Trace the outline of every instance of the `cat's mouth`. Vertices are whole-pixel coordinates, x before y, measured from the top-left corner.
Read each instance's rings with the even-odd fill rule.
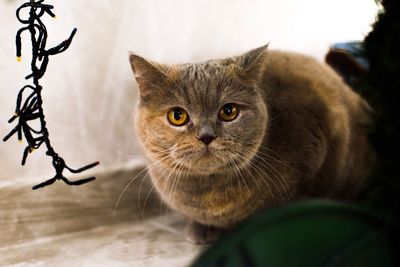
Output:
[[[227,166],[229,162],[226,157],[221,156],[226,152],[221,149],[217,149],[209,146],[205,146],[197,150],[186,151],[181,153],[176,159],[177,163],[179,161],[185,167],[190,171],[194,173],[203,174],[209,174],[214,173],[221,172],[225,171]]]
[[[201,157],[211,157],[215,156],[216,150],[217,149],[211,148],[208,146],[204,146],[200,151]]]
[[[214,160],[219,158],[217,154],[221,153],[221,149],[216,149],[212,147],[206,146],[205,146],[197,150],[188,151],[183,153],[181,155],[189,160]]]

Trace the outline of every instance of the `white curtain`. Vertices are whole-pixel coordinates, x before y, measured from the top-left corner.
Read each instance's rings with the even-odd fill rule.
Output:
[[[232,55],[270,42],[270,48],[292,50],[312,55],[322,60],[331,43],[344,41],[359,40],[368,32],[378,9],[373,0],[302,0],[217,0],[190,1],[186,0],[115,0],[111,1],[99,0],[48,0],[47,3],[54,5],[58,19],[44,18],[49,34],[48,47],[57,44],[68,37],[74,27],[78,27],[78,32],[69,49],[63,53],[50,58],[48,69],[42,80],[45,113],[52,143],[56,151],[73,167],[80,167],[88,163],[99,160],[101,164],[97,171],[115,168],[136,162],[142,153],[136,139],[133,127],[133,114],[137,96],[136,87],[127,58],[130,50],[148,58],[168,63],[195,61]],[[22,62],[17,63],[15,57],[15,33],[21,26],[15,18],[15,9],[25,1],[0,0],[0,138],[4,137],[13,127],[6,122],[14,112],[16,95],[21,87],[28,83],[24,78],[29,72],[30,56],[29,35],[24,34]],[[38,183],[54,175],[50,158],[46,156],[44,147],[29,156],[25,167],[20,166],[24,145],[19,144],[15,137],[4,143],[0,143],[0,187],[20,183]]]

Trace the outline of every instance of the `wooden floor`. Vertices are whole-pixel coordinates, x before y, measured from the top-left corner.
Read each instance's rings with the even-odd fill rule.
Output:
[[[46,188],[33,192],[30,184],[0,188],[0,266],[156,266],[169,267],[187,266],[198,254],[202,247],[191,245],[185,241],[183,234],[184,219],[179,215],[166,209],[165,205],[161,205],[159,200],[154,193],[148,194],[151,189],[147,176],[142,184],[144,175],[140,175],[130,186],[123,196],[114,215],[114,207],[122,190],[143,168],[137,168],[133,170],[121,170],[99,175],[96,181],[79,187],[69,187],[60,182]],[[145,208],[144,203],[148,195]]]

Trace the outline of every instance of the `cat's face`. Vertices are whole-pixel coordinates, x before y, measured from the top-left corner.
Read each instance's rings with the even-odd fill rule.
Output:
[[[262,65],[261,61],[267,47],[262,47],[239,57],[209,61],[203,63],[172,66],[167,66],[147,61],[140,57],[135,55],[130,56],[131,65],[139,85],[140,100],[136,117],[136,126],[139,137],[147,153],[153,160],[157,160],[165,167],[195,174],[207,174],[223,172],[248,164],[256,152],[265,134],[268,116],[266,106],[254,82],[257,78]]]

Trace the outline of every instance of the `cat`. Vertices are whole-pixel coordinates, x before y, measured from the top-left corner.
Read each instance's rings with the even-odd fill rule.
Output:
[[[186,229],[187,239],[194,243],[201,244],[215,242],[219,234],[257,211],[293,201],[312,198],[329,198],[341,200],[351,200],[355,198],[363,181],[370,171],[374,161],[374,157],[367,140],[367,127],[370,122],[370,108],[366,101],[350,89],[330,67],[310,57],[290,52],[269,50],[266,45],[237,56],[191,64],[167,65],[147,60],[133,53],[129,56],[132,69],[139,87],[139,102],[136,114],[136,131],[146,153],[152,162],[149,170],[152,182],[163,200],[172,208],[187,216],[190,221]]]

